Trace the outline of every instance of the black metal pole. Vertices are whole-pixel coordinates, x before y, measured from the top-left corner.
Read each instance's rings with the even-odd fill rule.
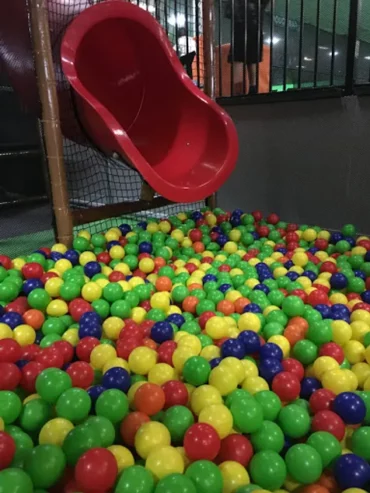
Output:
[[[318,65],[319,47],[318,49],[319,44],[319,40],[320,18],[320,0],[317,0],[317,4],[316,23],[315,46],[315,50],[314,69],[314,87],[317,87],[318,75]]]
[[[337,0],[334,1],[333,11],[332,40],[332,44],[331,51],[332,55],[331,59],[330,80],[330,86],[333,86],[334,82],[335,59],[336,39],[336,35],[337,13]]]
[[[299,45],[299,51],[298,72],[298,88],[301,89],[302,81],[302,72],[303,50],[303,39],[304,17],[304,0],[301,0],[300,11],[300,24]]]
[[[351,95],[354,93],[355,77],[355,67],[357,35],[357,27],[359,4],[359,0],[351,0],[350,5],[349,25],[348,30],[347,58],[346,63],[345,95]]]

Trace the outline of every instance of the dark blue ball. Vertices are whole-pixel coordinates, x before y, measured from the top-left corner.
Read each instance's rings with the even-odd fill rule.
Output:
[[[65,258],[64,255],[59,252],[53,252],[55,251],[51,252],[50,256],[51,260],[53,260],[55,262],[61,259]]]
[[[364,259],[367,263],[368,262],[370,261],[370,250],[366,252]]]
[[[227,340],[221,345],[221,354],[222,358],[230,357],[234,357],[239,359],[243,359],[246,353],[245,347],[243,343],[243,342],[238,339],[231,339],[231,338]]]
[[[281,349],[277,344],[273,343],[267,343],[262,346],[261,345],[260,354],[260,359],[273,358],[275,358],[281,361],[283,358],[283,353]]]
[[[290,279],[292,281],[296,281],[298,279],[299,275],[298,273],[291,271],[286,274],[286,277]]]
[[[216,241],[220,246],[224,246],[228,241],[228,240],[227,236],[223,234],[219,234],[219,235],[216,240]]]
[[[345,288],[348,284],[348,280],[346,276],[339,272],[333,273],[329,281],[332,288],[340,290]]]
[[[313,377],[304,377],[301,382],[301,386],[300,397],[306,400],[307,400],[311,397],[312,393],[321,388],[321,384],[319,380]]]
[[[286,254],[288,250],[285,248],[281,247],[276,250],[276,251],[283,254],[284,255]]]
[[[355,277],[358,277],[364,280],[365,282],[366,278],[366,274],[360,270],[356,270],[354,271]]]
[[[93,312],[87,312],[82,315],[79,322],[80,326],[85,325],[89,326],[93,324],[95,325],[97,324],[101,325],[101,318],[98,314],[98,313],[91,311]]]
[[[223,284],[217,289],[223,293],[225,293],[229,290],[232,289],[232,285],[230,284]]]
[[[258,233],[254,231],[252,231],[251,234],[255,240],[258,240],[260,237]]]
[[[40,330],[36,332],[35,344],[38,344],[39,345],[44,336],[43,332]]]
[[[131,379],[130,375],[126,369],[119,367],[112,367],[104,373],[102,380],[102,385],[107,389],[118,389],[125,393],[129,390],[131,383]]]
[[[77,265],[79,261],[79,253],[75,250],[67,250],[64,255],[64,258],[68,260],[73,264],[71,265]]]
[[[202,278],[203,284],[204,284],[208,282],[212,282],[211,281],[215,282],[217,281],[217,277],[215,275],[211,274],[206,274],[203,278],[203,280]]]
[[[266,380],[266,381],[271,382],[274,377],[278,374],[283,371],[283,367],[280,360],[279,360],[275,358],[265,358],[260,362],[259,369],[259,375]]]
[[[247,305],[243,308],[243,313],[248,313],[246,312],[255,313],[262,313],[262,309],[261,308],[258,304],[254,303],[251,303]]]
[[[308,249],[308,252],[314,255],[314,254],[318,252],[320,250],[316,247],[312,247]]]
[[[87,277],[91,278],[93,277],[97,274],[101,273],[101,267],[98,261],[92,261],[87,263],[86,263],[84,267],[84,272]]]
[[[234,216],[232,215],[230,219],[230,223],[231,223],[233,227],[236,227],[241,225],[241,217],[239,216]]]
[[[162,322],[157,322],[152,326],[151,331],[151,337],[155,342],[159,343],[159,344],[168,340],[172,340],[173,336],[173,328],[170,322],[166,321],[160,321]]]
[[[211,367],[211,369],[215,368],[216,367],[221,363],[222,359],[223,358],[217,357],[219,358],[213,358],[213,359],[209,361],[209,363]]]
[[[139,243],[139,253],[152,253],[153,248],[151,243],[146,241],[142,241],[144,242]]]
[[[170,315],[166,318],[167,322],[175,324],[177,327],[181,327],[185,322],[185,318],[180,314],[178,313],[174,313]]]
[[[340,313],[344,315],[350,315],[350,311],[346,305],[342,304],[333,304],[331,307],[332,314],[333,313]]]
[[[139,222],[137,223],[137,227],[142,228],[140,229],[146,230],[148,223],[144,221]]]
[[[258,284],[252,289],[255,290],[262,291],[266,294],[267,294],[271,291],[270,290],[267,285],[262,284]]]
[[[22,369],[25,365],[29,363],[29,361],[27,360],[21,359],[23,360],[18,360],[16,363],[16,364],[18,367],[18,368]]]
[[[330,243],[335,244],[344,239],[344,237],[342,233],[338,232],[333,232],[331,235],[330,239]]]
[[[203,214],[199,211],[195,211],[191,213],[191,219],[194,219],[192,220],[197,221],[203,218]]]
[[[356,242],[354,238],[352,237],[347,236],[343,238],[350,244],[352,248],[356,245]]]
[[[117,240],[113,240],[109,242],[108,242],[106,246],[106,248],[108,251],[114,246],[119,246],[120,244],[121,243]]]
[[[95,404],[95,403],[98,398],[106,389],[101,385],[95,385],[93,386],[89,387],[87,391],[91,399],[93,404]]]
[[[98,339],[102,338],[102,328],[100,325],[96,324],[92,324],[88,325],[86,324],[79,327],[78,334],[80,340],[85,337],[94,337]]]
[[[327,305],[323,304],[319,304],[315,306],[315,308],[322,316],[325,319],[331,318],[332,313],[331,311],[331,307]]]
[[[120,230],[123,236],[124,236],[133,229],[131,227],[129,224],[123,223],[118,227]]]
[[[364,291],[361,295],[362,300],[366,303],[370,303],[370,290],[365,290],[367,291]]]
[[[22,287],[24,294],[28,295],[35,289],[39,288],[43,288],[44,286],[43,282],[40,279],[32,278],[25,281]]]
[[[22,315],[16,312],[8,312],[3,314],[0,320],[0,322],[8,325],[11,329],[15,329],[18,326],[23,324],[24,323]]]
[[[308,270],[303,272],[302,276],[308,277],[311,281],[313,281],[317,278],[317,274],[314,272],[310,270]]]
[[[289,269],[294,266],[294,264],[292,260],[288,260],[288,261],[284,263],[284,267],[287,269]]]
[[[351,488],[362,488],[367,484],[370,479],[370,466],[364,459],[354,454],[345,454],[337,459],[334,465],[334,476],[339,486],[342,491]]]
[[[241,332],[238,336],[238,340],[240,340],[244,345],[245,351],[247,355],[250,355],[256,353],[260,350],[261,344],[258,334],[256,332],[248,330],[246,330]]]
[[[232,215],[240,216],[244,213],[243,212],[240,208],[236,209],[232,212]]]
[[[364,419],[366,415],[366,407],[364,402],[362,398],[358,395],[353,392],[344,392],[337,395],[334,400],[332,404],[332,410],[340,416],[346,424],[360,424]]]

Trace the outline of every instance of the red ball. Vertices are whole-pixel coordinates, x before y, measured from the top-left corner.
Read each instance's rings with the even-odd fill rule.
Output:
[[[104,492],[111,489],[115,483],[118,472],[117,462],[112,452],[104,448],[92,448],[83,454],[79,459],[76,465],[75,472],[75,477],[80,489],[86,493],[93,492]]]
[[[315,306],[319,304],[327,304],[329,300],[327,295],[324,290],[320,289],[316,289],[309,294],[307,298],[307,303],[311,305],[311,306]]]
[[[299,237],[298,234],[293,231],[290,231],[286,234],[285,239],[287,243],[293,242],[296,243],[299,241]],[[288,231],[288,228],[287,229]]]
[[[153,326],[156,323],[152,320],[145,320],[139,324],[142,332],[142,336],[145,337],[149,337]],[[150,306],[150,302],[148,300],[148,302]]]
[[[331,390],[327,389],[319,389],[314,391],[309,399],[309,403],[312,413],[316,414],[317,412],[330,409],[332,403],[336,396]]]
[[[271,230],[267,227],[269,226],[261,226],[257,228],[257,233],[262,237],[267,237],[269,235],[270,231]]]
[[[353,311],[359,310],[361,309],[370,312],[370,305],[368,303],[360,302],[362,303],[358,303],[353,307]]]
[[[186,406],[188,401],[189,396],[188,391],[184,383],[176,380],[170,380],[162,385],[162,390],[164,391],[165,399],[164,409],[167,409],[173,406],[178,405]]]
[[[122,358],[126,360],[128,360],[129,357],[131,353],[135,348],[143,345],[143,339],[139,337],[135,336],[131,337],[129,337],[117,340],[116,347],[117,355]]]
[[[332,274],[336,272],[337,272],[337,267],[335,263],[328,261],[324,261],[326,262],[323,262],[320,268],[320,272],[328,272]]]
[[[184,267],[185,267],[185,268],[190,274],[194,272],[196,269],[197,271],[197,266],[195,264],[191,263],[186,263]]]
[[[278,396],[283,402],[290,402],[298,398],[300,393],[301,387],[300,382],[296,374],[285,371],[278,373],[273,379],[272,384],[272,389]]]
[[[0,266],[2,266],[6,269],[8,270],[12,268],[12,262],[11,258],[5,255],[1,255],[0,253]]]
[[[289,232],[295,231],[299,229],[299,226],[295,223],[290,223],[289,225],[288,223],[286,230]]]
[[[198,229],[194,229],[189,232],[189,235],[188,235],[192,242],[196,242],[201,241],[203,235],[201,231]]]
[[[52,344],[52,347],[62,355],[64,362],[64,364],[68,363],[73,359],[74,355],[74,347],[69,342],[62,340],[58,341],[57,341]]]
[[[102,252],[97,255],[97,261],[100,263],[106,264],[106,265],[110,263],[112,259],[111,258],[108,252]]]
[[[90,364],[84,361],[78,361],[71,363],[67,369],[67,373],[71,378],[73,387],[80,387],[78,388],[86,389],[92,385],[94,381],[94,371]]]
[[[28,302],[26,297],[22,296],[21,296],[14,300],[15,301],[9,303],[5,308],[6,313],[7,312],[16,312],[23,316],[26,311],[27,311],[29,307]]]
[[[173,366],[172,357],[174,352],[177,347],[177,343],[175,341],[169,340],[171,341],[166,341],[161,344],[160,345],[157,350],[158,358],[158,362],[165,363],[170,364],[168,365]]]
[[[76,347],[76,354],[79,360],[89,362],[90,360],[90,355],[92,351],[96,346],[100,344],[100,341],[96,338],[88,336],[87,337],[83,337],[78,343]]]
[[[14,440],[12,436],[5,432],[1,431],[0,434],[0,470],[6,469],[10,465],[13,460],[16,450],[16,445]]]
[[[22,354],[20,359],[22,359],[30,361],[34,360],[37,354],[41,352],[42,350],[38,345],[34,344],[28,344],[30,345],[23,346],[22,349]]]
[[[143,308],[144,308],[145,311],[148,312],[150,311],[151,307],[150,301],[148,300],[144,300],[138,305]]]
[[[117,282],[121,280],[125,280],[125,275],[122,273],[118,271],[113,271],[109,276],[109,281],[112,282]]]
[[[293,358],[287,358],[282,361],[282,365],[285,372],[289,372],[295,374],[297,377],[300,382],[304,377],[304,373],[305,374],[303,365],[297,360]]]
[[[314,246],[320,250],[326,250],[328,247],[328,241],[320,238],[315,241]]]
[[[46,283],[49,279],[59,277],[57,273],[53,272],[46,272],[42,275],[41,280],[45,286]]]
[[[345,356],[342,347],[337,344],[333,342],[328,342],[330,343],[326,343],[321,346],[319,352],[319,356],[329,356],[336,360],[339,364],[342,364],[344,360]]]
[[[142,412],[136,411],[132,412],[125,417],[121,423],[120,428],[120,433],[123,440],[126,445],[130,447],[134,447],[136,433],[141,426],[143,424],[150,421],[149,416]]]
[[[222,265],[218,268],[219,272],[229,272],[231,271],[231,267],[228,265],[224,264]]]
[[[151,383],[145,383],[136,390],[134,398],[134,405],[137,410],[151,416],[157,413],[162,410],[165,404],[165,393],[162,388],[158,385]]]
[[[2,362],[0,365],[0,390],[8,390],[13,391],[19,384],[22,376],[21,371],[14,363],[6,362]]]
[[[34,360],[42,364],[46,368],[62,368],[64,361],[64,357],[62,353],[61,353],[51,346],[43,349],[35,356]]]
[[[280,218],[279,217],[276,213],[271,213],[267,218],[267,222],[270,224],[275,225],[279,222]]]
[[[208,460],[213,461],[219,453],[221,445],[221,442],[217,432],[211,425],[204,423],[196,423],[189,427],[184,436],[184,447],[186,455],[191,461],[202,460]]]
[[[35,278],[39,279],[43,276],[44,270],[40,263],[34,262],[29,262],[31,263],[26,263],[22,268],[22,273],[25,279],[30,279]]]
[[[88,312],[93,311],[93,310],[90,304],[85,300],[81,298],[76,298],[69,303],[69,312],[72,317],[74,321],[79,322],[79,321],[83,314]]]
[[[22,368],[21,373],[22,373],[21,377],[20,386],[30,394],[35,393],[36,389],[35,386],[36,380],[38,376],[46,367],[41,363],[36,361],[31,361]]]
[[[324,431],[328,432],[332,434],[341,442],[345,435],[345,424],[339,415],[329,410],[322,410],[315,414],[312,420],[311,427],[313,432],[320,431]]]
[[[290,295],[298,296],[300,298],[306,303],[307,301],[307,294],[304,290],[300,289],[296,289],[291,291]]]
[[[221,447],[219,453],[216,458],[216,463],[221,463],[225,461],[234,461],[239,463],[246,468],[248,465],[253,455],[253,448],[248,438],[242,435],[238,434],[230,434],[221,441]]]
[[[199,324],[202,330],[204,329],[206,324],[209,319],[215,316],[215,313],[211,311],[205,311],[199,316],[198,321]]]
[[[21,346],[14,340],[9,338],[10,339],[4,339],[0,340],[0,362],[7,362],[14,363],[20,359],[22,354]]]
[[[258,210],[252,212],[252,216],[253,216],[256,222],[258,222],[262,220],[263,216],[262,212]]]

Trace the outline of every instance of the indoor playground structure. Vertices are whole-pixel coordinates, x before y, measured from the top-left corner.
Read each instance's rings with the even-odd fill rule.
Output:
[[[237,132],[231,119],[215,101],[213,6],[211,0],[200,3],[202,54],[194,61],[196,85],[188,76],[167,36],[166,22],[161,20],[168,3],[135,5],[121,0],[15,0],[0,4],[0,63],[26,111],[41,121],[56,240],[44,243],[14,256],[0,250],[0,493],[365,493],[370,491],[370,237],[359,234],[352,223],[338,231],[285,222],[275,213],[247,212],[237,208],[229,213],[217,206],[215,194],[233,171],[238,155]]]

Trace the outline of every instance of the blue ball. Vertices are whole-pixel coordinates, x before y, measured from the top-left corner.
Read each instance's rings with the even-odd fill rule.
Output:
[[[24,323],[22,315],[16,312],[7,312],[2,315],[0,319],[0,322],[3,323],[7,324],[11,329],[15,329],[18,326],[23,324]]]
[[[142,228],[140,229],[146,230],[148,223],[144,221],[139,222],[137,223],[137,227]]]
[[[219,234],[219,235],[216,240],[216,241],[220,246],[224,246],[227,242],[228,240],[227,236],[223,234]]]
[[[295,272],[288,272],[286,275],[286,277],[290,279],[292,281],[296,281],[300,275]]]
[[[337,459],[334,465],[334,476],[338,484],[342,491],[351,488],[363,488],[370,479],[370,466],[364,459],[354,454],[345,454]]]
[[[346,276],[339,272],[333,273],[329,281],[332,288],[340,290],[345,288],[348,284],[348,280]]]
[[[358,277],[364,280],[365,282],[366,278],[366,274],[360,270],[354,270],[355,277]]]
[[[211,281],[215,282],[217,281],[217,277],[215,275],[211,274],[206,274],[203,278],[203,280],[202,278],[203,284],[204,284]]]
[[[123,223],[118,227],[120,230],[123,236],[124,236],[133,229],[131,227],[129,224]]]
[[[322,316],[325,319],[331,318],[332,315],[331,308],[330,306],[323,304],[319,304],[315,306],[315,308]]]
[[[222,359],[223,358],[217,357],[219,358],[213,358],[213,359],[209,361],[209,363],[211,367],[211,369],[215,368],[216,367],[221,363]]]
[[[255,240],[258,240],[260,238],[259,234],[255,231],[252,231],[251,234]]]
[[[278,374],[283,371],[283,367],[280,360],[275,358],[265,358],[260,362],[259,369],[259,375],[266,380],[266,381],[271,382],[274,377]]]
[[[301,386],[300,397],[303,399],[308,400],[315,391],[321,388],[321,384],[319,380],[313,377],[304,377],[301,382]]]
[[[177,313],[172,313],[174,314],[169,315],[166,320],[167,322],[175,324],[178,327],[180,327],[185,323],[185,319],[181,314]]]
[[[43,332],[40,330],[36,331],[35,345],[36,344],[38,344],[39,345],[44,336]]]
[[[255,313],[262,313],[262,309],[261,308],[258,304],[254,303],[251,303],[247,305],[243,308],[243,313],[248,313],[246,312]]]
[[[270,290],[267,285],[261,284],[257,284],[253,289],[253,290],[257,290],[262,291],[266,294],[267,294],[271,291]]]
[[[332,404],[332,410],[340,416],[346,424],[360,424],[364,419],[366,415],[366,407],[364,402],[362,398],[358,395],[353,392],[344,392],[337,395]]]
[[[271,343],[267,343],[260,347],[260,359],[262,360],[268,358],[275,358],[281,361],[283,358],[283,353],[281,349],[277,344]]]
[[[29,279],[26,281],[24,283],[22,287],[24,294],[28,295],[27,296],[35,289],[39,288],[43,288],[44,286],[43,282],[39,279],[33,278],[34,279]]]
[[[73,264],[71,265],[77,265],[79,261],[79,253],[75,250],[67,250],[64,255],[64,258],[68,260]]]
[[[94,410],[96,401],[101,394],[106,390],[102,385],[94,385],[90,387],[87,391],[91,399],[92,403],[92,410]]]
[[[173,336],[173,328],[170,322],[166,321],[160,321],[162,322],[157,322],[152,326],[151,331],[151,337],[155,342],[159,343],[159,344],[168,340],[172,340]]]
[[[95,276],[97,274],[101,273],[101,267],[99,263],[100,262],[92,261],[87,263],[86,263],[84,267],[84,272],[87,277],[91,278]]]
[[[330,239],[330,243],[335,244],[344,239],[344,237],[342,233],[338,232],[333,232],[331,235]]]
[[[81,326],[100,325],[101,323],[101,319],[99,315],[95,312],[91,311],[93,312],[87,312],[82,315],[80,319],[79,324]]]
[[[317,274],[310,270],[308,270],[303,272],[302,276],[308,277],[311,281],[313,281],[317,278]]]
[[[203,214],[199,211],[195,211],[191,213],[191,219],[194,219],[192,220],[197,221],[203,218]]]
[[[232,289],[232,285],[230,284],[223,284],[217,289],[223,293],[225,293],[229,290]]]
[[[139,253],[152,253],[152,250],[153,248],[151,243],[146,241],[142,241],[144,242],[139,243]]]
[[[292,260],[289,260],[284,263],[284,267],[288,269],[294,266],[294,264]]]
[[[117,240],[113,240],[109,242],[108,242],[106,246],[106,248],[108,251],[114,246],[119,246],[120,244],[121,243]]]
[[[246,353],[245,348],[245,347],[242,341],[238,339],[233,339],[231,338],[227,340],[221,345],[221,354],[222,358],[230,357],[234,357],[239,359],[243,359]]]
[[[248,355],[256,353],[260,350],[261,344],[258,334],[256,332],[248,330],[246,330],[241,332],[238,336],[238,340],[239,340],[244,344],[245,352]]]
[[[65,256],[59,252],[51,252],[50,256],[51,260],[53,260],[55,262],[61,259],[65,258]]]
[[[333,304],[331,307],[332,314],[333,313],[341,313],[344,315],[350,315],[350,311],[346,305],[342,304]]]
[[[126,369],[119,367],[112,367],[103,374],[102,381],[102,385],[107,389],[118,389],[125,393],[129,390],[131,383],[131,379],[130,375]]]
[[[284,256],[288,251],[286,248],[282,247],[281,247],[276,250],[276,251],[283,254]]]
[[[361,295],[362,300],[366,303],[370,303],[370,290],[365,290],[367,291],[364,291]]]
[[[84,325],[79,327],[78,334],[80,340],[85,337],[94,337],[98,339],[102,338],[102,328],[100,325],[96,324],[92,324],[88,325]]]

